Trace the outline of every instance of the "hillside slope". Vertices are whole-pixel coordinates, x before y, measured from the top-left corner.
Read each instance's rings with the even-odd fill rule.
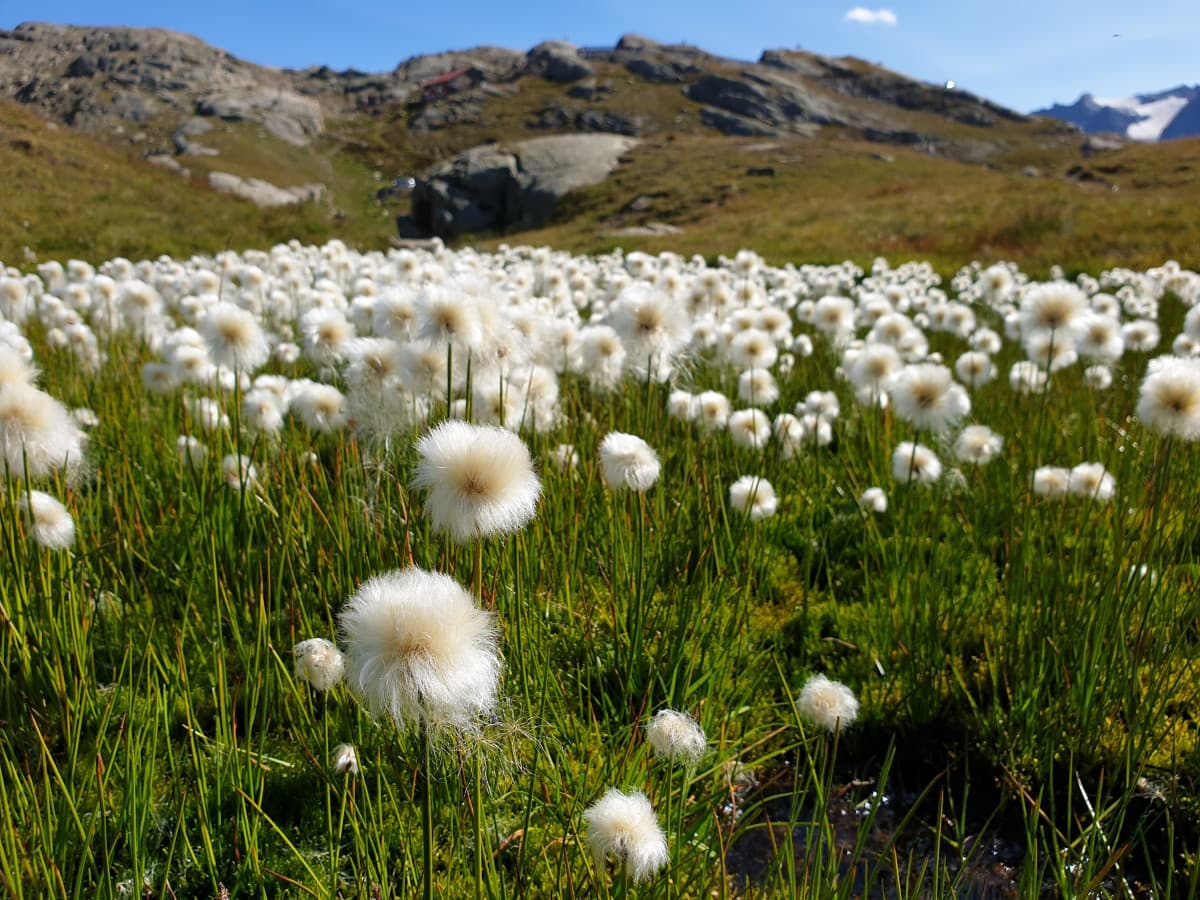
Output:
[[[22,263],[25,247],[40,257],[177,254],[337,236],[364,248],[387,246],[409,198],[384,189],[396,175],[413,175],[474,145],[546,134],[599,130],[637,135],[642,141],[606,183],[569,196],[548,227],[535,232],[494,234],[486,240],[546,241],[585,251],[620,245],[715,255],[753,244],[774,260],[931,256],[951,269],[970,257],[1014,259],[1028,265],[1154,265],[1171,256],[1196,265],[1197,229],[1186,209],[1200,199],[1193,174],[1200,155],[1195,141],[1112,150],[1086,157],[1078,131],[1051,120],[1025,117],[967,93],[915,81],[868,63],[790,51],[767,51],[753,64],[627,35],[612,48],[589,51],[551,42],[525,52],[481,47],[406,60],[389,73],[275,70],[246,63],[188,36],[152,30],[25,25],[0,35],[0,96],[0,169],[9,189],[0,196],[0,261]],[[267,210],[210,188],[213,172],[290,189],[316,185],[315,200]],[[430,91],[430,84],[463,72],[461,89]]]

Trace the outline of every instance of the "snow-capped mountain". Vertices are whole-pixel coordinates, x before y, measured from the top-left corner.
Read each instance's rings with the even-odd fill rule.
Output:
[[[1057,104],[1035,111],[1034,115],[1048,116],[1074,123],[1085,132],[1116,132],[1133,140],[1152,141],[1200,135],[1200,85],[1182,85],[1168,90],[1151,94],[1141,94],[1125,98],[1098,98],[1089,93],[1083,94],[1075,103],[1068,105]]]

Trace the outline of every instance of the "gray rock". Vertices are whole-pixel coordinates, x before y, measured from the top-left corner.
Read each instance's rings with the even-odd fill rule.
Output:
[[[447,238],[466,232],[493,228],[534,227],[547,221],[558,199],[571,190],[602,181],[636,141],[628,137],[597,134],[573,134],[531,139],[509,146],[490,144],[476,147],[430,169],[417,182],[412,201],[412,224],[428,233]]]
[[[563,83],[575,82],[595,74],[593,67],[580,57],[578,47],[567,42],[559,41],[546,41],[531,49],[527,55],[527,63],[528,71],[554,82]]]
[[[312,99],[286,89],[265,90],[256,86],[247,86],[240,89],[217,92],[199,99],[196,109],[198,115],[216,117],[228,121],[253,121],[261,123],[267,131],[288,142],[302,146],[323,129],[323,116],[319,103]]]
[[[252,202],[261,207],[273,207],[296,204],[318,199],[324,195],[325,186],[320,184],[310,184],[281,188],[263,180],[255,178],[245,178],[229,173],[213,171],[208,173],[208,180],[211,187],[219,192],[232,194]]]
[[[409,120],[409,128],[413,133],[423,134],[443,129],[454,125],[478,123],[482,116],[482,105],[477,99],[457,97],[452,99],[426,104]]]
[[[619,134],[631,136],[638,136],[644,133],[646,125],[645,117],[635,115],[631,116],[625,116],[614,112],[594,109],[589,109],[581,112],[575,117],[574,123],[577,130],[587,132],[597,132]]]
[[[739,115],[723,110],[705,106],[700,112],[700,120],[702,124],[728,136],[760,136],[777,137],[782,133],[780,129],[768,125],[757,119]]]
[[[1082,144],[1080,148],[1083,157],[1089,157],[1099,153],[1109,152],[1125,148],[1125,142],[1113,135],[1090,135]]]
[[[190,170],[185,167],[173,156],[167,153],[156,153],[146,157],[146,161],[151,164],[162,167],[186,177],[190,176]]]
[[[567,95],[573,99],[590,100],[598,100],[612,92],[612,85],[607,82],[598,83],[593,79],[588,79],[575,84],[567,90]]]

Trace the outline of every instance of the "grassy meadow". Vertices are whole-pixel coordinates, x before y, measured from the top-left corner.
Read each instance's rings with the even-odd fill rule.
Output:
[[[528,247],[369,252],[291,242],[260,251],[10,268],[0,281],[0,543],[0,891],[8,897],[1187,897],[1200,892],[1196,508],[1200,507],[1200,275],[1174,264],[1030,279],[1015,263],[973,264],[941,277],[929,262],[772,266],[750,250],[717,259],[618,251],[588,256]],[[476,618],[413,620],[388,611],[364,632],[346,612],[372,578],[413,568],[448,576],[470,595]],[[473,423],[474,451],[438,437],[452,419]],[[315,637],[337,644],[318,658],[293,648]],[[663,709],[687,715],[663,732]]]

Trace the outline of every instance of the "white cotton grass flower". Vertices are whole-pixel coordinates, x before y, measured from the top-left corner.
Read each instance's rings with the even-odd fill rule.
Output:
[[[217,401],[209,397],[190,398],[188,406],[191,416],[202,431],[211,432],[221,430],[228,430],[230,426],[230,419],[223,411]]]
[[[1161,357],[1150,362],[1140,389],[1136,412],[1138,419],[1150,429],[1164,435],[1173,435],[1189,441],[1200,438],[1200,361],[1170,357]]]
[[[1070,470],[1060,467],[1046,465],[1037,468],[1034,472],[1032,482],[1033,492],[1040,496],[1055,499],[1063,497],[1068,493],[1070,485]]]
[[[600,393],[609,393],[616,389],[621,380],[624,369],[627,352],[620,336],[612,327],[605,325],[593,325],[581,329],[579,333],[579,342],[581,374],[591,389]]]
[[[887,387],[894,411],[898,417],[919,429],[928,429],[941,434],[970,412],[970,399],[964,388],[953,380],[949,369],[939,364],[921,363],[907,365],[888,381]]]
[[[51,550],[62,550],[71,547],[74,543],[76,531],[74,519],[63,503],[52,496],[40,491],[22,491],[19,501],[19,508],[26,513],[33,539],[41,547]]]
[[[318,307],[312,309],[301,318],[300,325],[304,343],[304,354],[317,365],[331,365],[342,361],[348,353],[355,334],[354,328],[342,312],[336,309]]]
[[[356,749],[353,744],[343,743],[336,746],[333,752],[333,758],[332,767],[335,774],[357,776],[360,772],[360,767]]]
[[[730,339],[726,354],[731,363],[737,368],[745,370],[752,369],[767,369],[775,363],[778,357],[778,349],[774,339],[767,332],[754,328],[750,328],[739,332]]]
[[[225,366],[237,372],[253,372],[266,362],[270,354],[270,346],[255,314],[229,301],[221,301],[208,308],[199,321],[199,328],[205,338],[210,358],[215,364]]]
[[[1003,438],[984,425],[970,425],[963,429],[956,440],[954,446],[955,455],[959,460],[977,465],[984,465],[993,460],[999,453],[1003,445]]]
[[[1078,361],[1078,354],[1070,337],[1051,331],[1036,331],[1025,335],[1022,340],[1022,345],[1029,359],[1042,369],[1047,369],[1053,373],[1072,366]]]
[[[736,446],[757,451],[765,448],[772,435],[772,423],[770,417],[760,409],[750,408],[731,413],[726,424],[731,438]]]
[[[339,614],[339,630],[345,650],[346,684],[373,716],[388,715],[401,729],[418,724],[462,734],[475,732],[497,706],[499,678],[502,670],[494,615],[478,608],[474,597],[451,577],[414,567],[374,576],[360,586]]]
[[[65,406],[52,396],[27,383],[14,382],[0,387],[0,451],[5,469],[14,478],[43,478],[62,468],[73,474],[82,465],[84,434]]]
[[[751,368],[741,373],[738,380],[738,396],[743,402],[768,406],[776,402],[781,394],[775,379],[769,370],[762,368]]]
[[[823,391],[815,390],[809,392],[802,403],[797,404],[795,412],[798,416],[810,414],[831,422],[837,419],[840,414],[840,403],[835,393],[831,391]]]
[[[609,318],[612,327],[619,336],[627,354],[626,363],[635,377],[663,381],[671,376],[675,358],[686,345],[690,336],[689,321],[685,310],[679,302],[664,292],[644,284],[635,284],[622,291],[610,307]]]
[[[596,866],[601,869],[609,857],[618,861],[634,884],[646,880],[669,862],[669,852],[665,836],[660,827],[649,799],[641,792],[626,794],[613,787],[583,813],[588,826],[588,841]]]
[[[847,376],[856,389],[878,396],[884,389],[885,383],[900,370],[902,363],[899,353],[891,344],[881,343],[867,343],[854,357],[852,362],[843,361]]]
[[[300,384],[291,397],[289,408],[310,431],[326,434],[332,434],[344,428],[347,424],[346,403],[346,396],[333,385],[308,381]]]
[[[248,456],[241,454],[228,454],[222,459],[221,468],[223,480],[228,487],[239,492],[256,489],[259,485],[259,474],[256,467]]]
[[[700,426],[702,431],[709,433],[723,429],[727,426],[731,408],[730,402],[727,396],[718,391],[709,390],[702,392],[695,397],[696,412],[695,420]]]
[[[687,713],[667,708],[660,710],[646,726],[646,736],[656,756],[672,761],[680,761],[688,765],[695,765],[703,756],[707,750],[707,739],[701,726]]]
[[[1026,335],[1039,331],[1055,332],[1064,341],[1070,341],[1065,332],[1076,318],[1088,309],[1087,295],[1078,287],[1064,282],[1053,282],[1033,286],[1024,295],[1021,302],[1020,314],[1021,334]]]
[[[453,540],[460,542],[520,530],[533,518],[541,490],[528,449],[518,436],[499,426],[476,425],[456,420],[447,420],[422,437],[416,446],[419,457],[412,485],[427,491],[426,510],[436,530],[447,532]]]
[[[181,462],[190,467],[196,468],[203,464],[207,456],[208,451],[206,446],[196,437],[188,435],[179,435],[177,439],[177,451]]]
[[[1046,371],[1030,360],[1023,360],[1014,363],[1010,369],[1009,376],[1010,387],[1018,394],[1027,395],[1038,393],[1046,387],[1048,379]]]
[[[1159,327],[1154,321],[1147,319],[1139,319],[1122,325],[1121,334],[1127,350],[1134,352],[1145,353],[1155,349],[1160,341],[1161,335]]]
[[[573,471],[578,467],[580,459],[579,455],[573,444],[564,443],[556,446],[548,455],[551,466],[561,472]]]
[[[996,377],[996,368],[990,356],[981,351],[973,350],[961,354],[955,362],[955,373],[964,384],[972,389],[983,386],[991,382]]]
[[[602,441],[598,450],[603,480],[610,490],[627,489],[642,493],[650,489],[658,479],[661,471],[661,463],[655,450],[641,438],[635,435],[619,432],[610,432]]]
[[[1086,387],[1094,391],[1103,391],[1112,386],[1113,380],[1112,370],[1107,366],[1098,364],[1085,368],[1083,375],[1083,381]]]
[[[882,514],[887,511],[888,505],[888,500],[887,495],[881,487],[869,487],[859,496],[858,501],[860,508],[876,513]]]
[[[753,475],[747,475],[737,479],[729,488],[729,499],[731,507],[741,513],[746,515],[753,521],[760,521],[774,515],[779,504],[773,487],[766,479]]]
[[[241,410],[241,425],[254,434],[276,435],[282,430],[284,423],[282,404],[277,394],[267,389],[254,389],[243,395]]]
[[[298,643],[293,647],[294,665],[294,674],[297,679],[307,683],[320,692],[328,691],[342,681],[345,669],[344,656],[334,643],[324,638],[311,638]]]
[[[10,384],[35,385],[40,371],[20,353],[14,348],[0,340],[0,389]]]
[[[1076,350],[1081,357],[1102,364],[1110,365],[1118,361],[1124,352],[1124,341],[1119,320],[1114,316],[1109,316],[1091,312],[1080,316],[1072,326]]]
[[[695,395],[685,390],[677,389],[670,392],[667,402],[667,412],[670,417],[685,422],[691,422],[695,419],[697,411]]]
[[[1070,471],[1067,490],[1073,495],[1085,497],[1103,503],[1110,501],[1116,493],[1116,481],[1101,462],[1077,464]]]
[[[932,484],[937,482],[942,473],[942,465],[935,453],[926,446],[906,441],[900,443],[892,454],[892,469],[895,480],[901,483],[917,482],[923,484]]]
[[[817,674],[810,677],[804,685],[795,703],[797,711],[801,717],[832,733],[846,730],[855,722],[859,709],[859,703],[852,690],[844,684],[830,679],[823,674]]]

